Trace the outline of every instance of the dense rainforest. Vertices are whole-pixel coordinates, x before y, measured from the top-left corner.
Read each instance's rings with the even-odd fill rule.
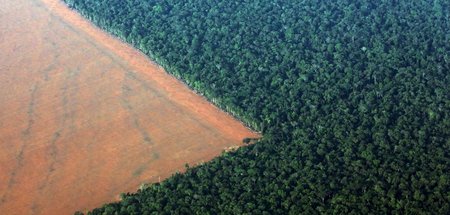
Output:
[[[90,214],[353,214],[450,214],[450,0],[382,0],[378,1],[362,0],[122,0],[63,0],[70,6],[102,28],[139,49],[193,89],[264,135],[258,143],[227,153],[203,165],[187,169],[186,174],[176,174],[163,182],[150,185],[134,194],[123,194],[122,200],[93,210]]]

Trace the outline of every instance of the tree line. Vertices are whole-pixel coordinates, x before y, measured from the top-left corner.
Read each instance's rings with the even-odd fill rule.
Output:
[[[154,184],[133,194],[124,194],[121,202],[107,204],[88,213],[93,214],[312,214],[320,213],[385,214],[449,214],[450,207],[450,2],[442,0],[393,1],[345,0],[330,1],[241,0],[63,0],[69,5],[100,27],[137,48],[161,65],[170,73],[179,78],[223,109],[231,113],[253,128],[263,132],[264,138],[256,144],[227,153],[203,165],[188,169],[185,174],[176,174],[163,182]]]

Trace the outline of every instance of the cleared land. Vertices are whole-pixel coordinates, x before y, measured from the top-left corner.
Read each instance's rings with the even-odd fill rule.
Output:
[[[119,193],[135,191],[141,183],[155,182],[183,169],[185,163],[196,164],[219,155],[226,148],[241,145],[243,137],[253,137],[257,135],[232,118],[192,92],[180,82],[168,75],[159,67],[135,50],[97,29],[57,0],[0,0],[0,183],[0,211],[4,214],[70,214],[77,210],[91,209],[107,202],[116,200]]]

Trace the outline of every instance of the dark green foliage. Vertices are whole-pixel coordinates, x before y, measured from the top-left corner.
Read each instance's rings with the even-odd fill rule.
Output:
[[[450,214],[450,2],[445,0],[394,1],[344,0],[331,1],[269,0],[235,1],[229,0],[64,0],[72,7],[101,27],[138,48],[186,83],[222,108],[237,116],[250,126],[264,132],[264,138],[256,144],[226,154],[200,167],[190,168],[185,175],[176,175],[135,194],[127,194],[121,202],[106,205],[90,213],[97,214],[307,214],[325,213],[346,214]]]

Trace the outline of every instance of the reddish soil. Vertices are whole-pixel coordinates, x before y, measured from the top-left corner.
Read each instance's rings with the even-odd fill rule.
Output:
[[[143,183],[155,182],[183,169],[185,162],[194,165],[211,159],[227,148],[241,145],[243,137],[257,137],[258,135],[193,92],[137,51],[93,26],[57,0],[0,0],[0,184],[0,211],[4,214],[70,214],[78,210],[85,211],[117,199],[119,193],[133,192]]]

